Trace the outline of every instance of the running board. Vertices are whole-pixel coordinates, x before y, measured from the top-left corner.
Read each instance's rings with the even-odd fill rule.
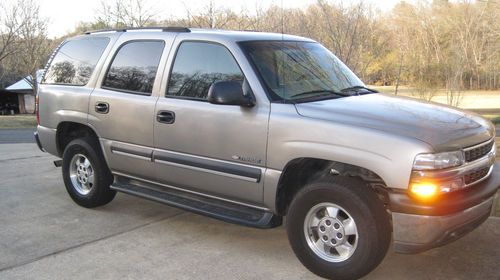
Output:
[[[181,191],[140,181],[129,179],[119,176],[115,176],[115,181],[110,187],[111,189],[157,202],[214,218],[241,225],[259,228],[272,228],[282,225],[282,217],[266,211],[238,204]]]

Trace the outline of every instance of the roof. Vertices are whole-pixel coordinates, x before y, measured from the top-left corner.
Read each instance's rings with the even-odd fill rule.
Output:
[[[143,28],[133,28],[111,29],[107,29],[85,32],[83,36],[97,36],[101,35],[114,36],[119,36],[123,34],[128,34],[140,32],[142,34],[146,34],[151,33],[158,34],[158,32],[175,33],[183,34],[184,38],[203,36],[204,37],[210,37],[214,39],[221,39],[229,41],[245,41],[268,40],[278,40],[301,41],[314,41],[308,38],[293,35],[278,33],[274,33],[251,31],[240,31],[230,30],[210,29],[177,27],[145,27]]]
[[[251,31],[239,31],[227,30],[205,29],[191,29],[193,34],[197,34],[210,35],[216,37],[220,37],[231,38],[236,41],[266,40],[276,40],[305,41],[314,41],[311,39],[307,38],[293,35],[278,33],[261,32]]]

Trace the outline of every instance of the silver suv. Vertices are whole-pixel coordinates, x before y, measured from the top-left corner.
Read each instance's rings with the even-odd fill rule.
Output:
[[[377,93],[369,88],[326,48],[311,39],[281,34],[169,28],[106,30],[91,32],[69,39],[58,47],[49,61],[38,94],[38,128],[35,137],[41,149],[62,159],[55,162],[60,167],[69,196],[79,205],[90,208],[109,203],[119,191],[242,225],[263,228],[280,226],[285,215],[288,237],[295,254],[308,269],[322,277],[341,279],[357,278],[367,274],[381,262],[392,240],[396,252],[415,253],[442,245],[458,238],[478,226],[489,216],[500,179],[492,170],[495,158],[494,128],[491,123],[475,114],[432,103]]]

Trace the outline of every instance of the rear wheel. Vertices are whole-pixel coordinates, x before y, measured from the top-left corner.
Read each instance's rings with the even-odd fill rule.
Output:
[[[81,195],[85,196],[93,189],[94,185],[94,168],[87,157],[82,154],[75,154],[72,158],[70,163],[69,170],[69,174],[73,188]]]
[[[66,147],[63,154],[63,159],[62,170],[64,182],[67,190],[71,198],[78,204],[84,207],[91,208],[106,204],[113,200],[114,196],[116,195],[116,191],[110,189],[109,187],[113,180],[113,177],[106,164],[98,143],[95,139],[88,137],[72,140]]]
[[[374,192],[358,179],[338,176],[317,181],[307,185],[295,195],[289,209],[287,219],[287,231],[292,248],[299,259],[310,271],[322,277],[333,279],[356,279],[365,275],[374,269],[382,260],[387,252],[391,237],[391,230],[388,216],[382,203]]]

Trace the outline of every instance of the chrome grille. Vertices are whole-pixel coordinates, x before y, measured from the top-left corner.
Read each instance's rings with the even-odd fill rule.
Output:
[[[489,153],[492,149],[494,144],[494,140],[491,140],[487,142],[473,147],[464,149],[464,153],[466,162],[470,162],[478,159],[483,157]]]
[[[491,167],[486,167],[481,169],[473,171],[464,175],[464,177],[463,177],[465,185],[469,185],[474,183],[482,179],[488,175],[490,168]]]

